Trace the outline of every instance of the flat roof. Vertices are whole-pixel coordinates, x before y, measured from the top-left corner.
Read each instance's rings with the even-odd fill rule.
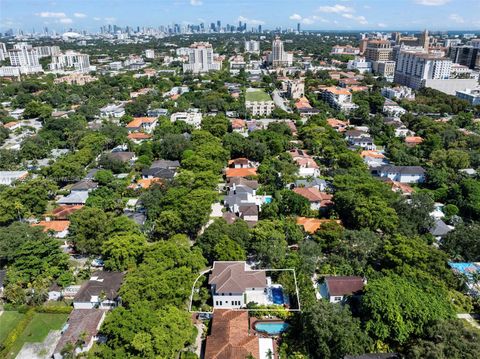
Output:
[[[272,101],[270,95],[266,93],[263,89],[255,89],[249,88],[251,89],[247,89],[245,96],[246,101],[250,101],[252,102],[259,101],[257,102],[268,101]]]

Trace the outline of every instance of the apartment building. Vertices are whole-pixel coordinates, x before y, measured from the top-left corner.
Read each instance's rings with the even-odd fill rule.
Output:
[[[68,50],[64,53],[62,53],[52,56],[52,61],[49,65],[50,70],[55,71],[61,71],[72,70],[80,72],[89,72],[90,68],[89,55],[79,53],[75,51]]]
[[[358,106],[352,102],[352,95],[350,91],[344,88],[331,86],[333,87],[328,87],[323,89],[321,94],[323,99],[328,102],[331,106],[337,109],[347,112],[351,111],[357,108]]]
[[[190,46],[188,53],[188,63],[183,65],[183,72],[203,73],[211,71],[217,71],[221,69],[222,62],[218,61],[215,61],[214,56],[213,48],[211,44],[207,42],[196,42]]]

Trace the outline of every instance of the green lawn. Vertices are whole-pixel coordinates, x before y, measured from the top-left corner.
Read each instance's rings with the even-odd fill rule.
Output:
[[[248,101],[271,101],[271,97],[265,91],[261,89],[256,89],[253,91],[247,91],[245,95],[245,100]]]
[[[6,311],[1,315],[0,316],[0,343],[4,343],[3,342],[9,333],[22,318],[25,315],[15,311]]]
[[[19,337],[13,346],[8,358],[14,358],[21,349],[24,344],[28,342],[32,343],[35,342],[42,342],[51,330],[60,330],[66,322],[69,314],[36,313],[24,331]]]

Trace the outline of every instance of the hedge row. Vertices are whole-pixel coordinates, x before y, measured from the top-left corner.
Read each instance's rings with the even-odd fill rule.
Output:
[[[70,314],[74,307],[70,306],[56,306],[48,305],[46,306],[37,307],[36,310],[39,313],[62,314]]]
[[[24,331],[36,312],[35,308],[30,308],[25,314],[25,316],[18,322],[16,326],[8,335],[4,341],[2,346],[3,348],[0,354],[0,358],[6,358],[11,350],[14,344],[18,338]]]

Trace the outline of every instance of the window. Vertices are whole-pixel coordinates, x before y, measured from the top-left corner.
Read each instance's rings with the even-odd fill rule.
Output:
[[[334,296],[334,301],[337,302],[342,300],[342,297],[338,296],[336,296],[335,298]]]

